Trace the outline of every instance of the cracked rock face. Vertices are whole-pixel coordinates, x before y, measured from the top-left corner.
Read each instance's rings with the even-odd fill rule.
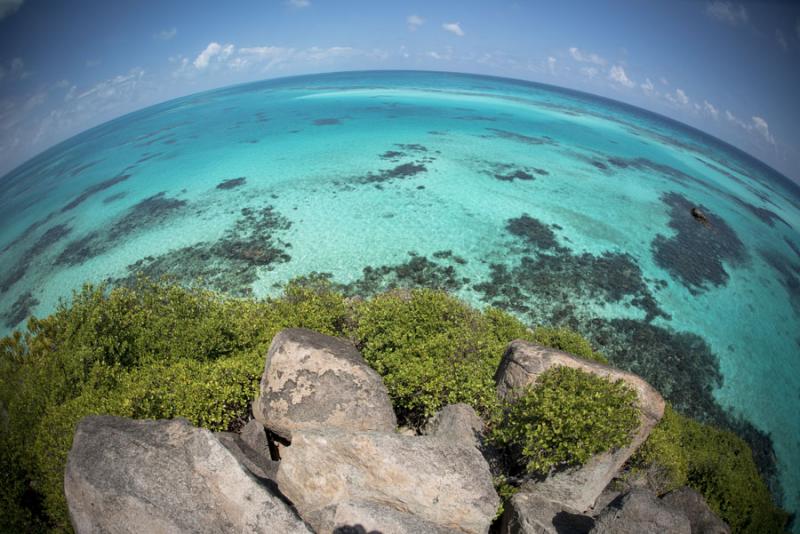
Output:
[[[337,504],[349,502],[373,503],[395,509],[442,527],[477,533],[487,532],[499,506],[499,499],[493,488],[491,473],[481,453],[473,446],[435,437],[335,430],[322,431],[294,431],[291,446],[284,448],[276,479],[279,488],[295,505],[304,518],[316,529],[324,532],[326,526],[336,522]]]
[[[72,524],[77,534],[100,533],[212,533],[227,532],[250,533],[262,532],[307,533],[311,531],[284,499],[248,473],[210,431],[193,427],[186,420],[140,421],[108,416],[88,416],[78,424],[66,467],[65,490]]]
[[[295,430],[330,428],[357,431],[372,431],[393,432],[396,426],[396,418],[386,389],[379,375],[368,366],[354,346],[347,341],[304,329],[290,328],[277,333],[271,344],[261,382],[259,399],[253,406],[254,417],[278,436],[290,441]]]

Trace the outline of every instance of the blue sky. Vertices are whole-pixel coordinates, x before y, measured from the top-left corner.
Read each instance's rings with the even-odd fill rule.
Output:
[[[94,1],[0,0],[0,176],[51,145],[90,127],[139,108],[196,91],[248,81],[305,73],[360,69],[417,69],[471,72],[533,80],[599,94],[661,113],[710,133],[757,157],[799,182],[800,178],[800,2],[661,2],[638,0],[533,2],[519,0],[467,1],[285,0],[231,1]]]

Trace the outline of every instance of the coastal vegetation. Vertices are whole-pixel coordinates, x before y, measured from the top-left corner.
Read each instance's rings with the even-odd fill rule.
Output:
[[[401,425],[418,429],[444,405],[460,402],[473,406],[486,422],[497,445],[507,448],[530,473],[545,473],[554,468],[581,463],[596,452],[624,445],[637,415],[630,392],[620,385],[573,371],[560,370],[546,373],[535,387],[513,403],[500,402],[494,391],[494,374],[509,341],[521,338],[603,362],[589,342],[570,330],[541,326],[531,329],[517,319],[497,309],[476,310],[444,292],[424,289],[383,293],[367,299],[343,297],[325,278],[300,278],[288,284],[279,299],[228,298],[208,290],[139,278],[126,287],[85,286],[48,317],[29,319],[26,329],[0,340],[0,531],[71,531],[63,490],[64,469],[76,423],[87,414],[110,414],[136,418],[186,418],[193,424],[217,431],[236,431],[247,422],[271,340],[282,328],[299,327],[350,339],[384,380]],[[787,515],[774,505],[745,442],[727,432],[693,421],[670,409],[626,470],[629,476],[643,474],[665,491],[685,484],[701,492],[713,510],[737,532],[780,532]],[[584,425],[587,415],[596,424]]]

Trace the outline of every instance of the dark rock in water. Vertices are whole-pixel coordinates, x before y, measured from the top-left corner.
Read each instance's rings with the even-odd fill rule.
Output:
[[[730,534],[731,530],[726,524],[711,511],[701,494],[691,488],[683,487],[669,493],[661,498],[662,502],[676,510],[681,512],[686,515],[690,522],[692,534]]]
[[[88,416],[78,424],[67,462],[64,487],[71,520],[77,534],[105,532],[128,533],[150,532],[197,533],[240,532],[245,533],[268,532],[307,533],[312,532],[283,499],[248,473],[210,431],[193,427],[185,420],[159,421],[137,421],[107,416]]]
[[[528,181],[532,181],[536,178],[530,173],[523,170],[517,170],[512,172],[504,174],[498,174],[500,173],[494,175],[495,179],[501,181],[512,182],[515,180]]]
[[[520,215],[520,217],[509,219],[506,225],[508,232],[523,239],[526,243],[539,249],[545,250],[552,249],[560,249],[555,234],[551,228],[537,219],[531,217],[527,214]]]
[[[296,430],[335,429],[358,431],[372,430],[392,433],[396,427],[395,415],[386,389],[379,375],[365,362],[360,354],[350,342],[304,329],[291,328],[283,330],[274,337],[268,353],[258,400],[253,406],[254,416],[268,429],[289,441]]]
[[[541,374],[551,367],[563,365],[596,375],[611,381],[622,380],[637,394],[640,413],[640,424],[627,447],[593,456],[584,464],[578,468],[553,473],[543,480],[525,482],[523,490],[533,493],[546,500],[556,502],[579,512],[585,512],[593,508],[598,497],[628,459],[646,439],[652,429],[662,417],[665,404],[660,394],[639,376],[533,343],[517,340],[510,343],[495,375],[498,397],[512,400],[518,398],[528,386],[533,385]]]
[[[499,530],[500,534],[587,534],[595,524],[592,517],[580,513],[561,504],[550,501],[534,493],[520,491],[512,497],[504,512]]]
[[[689,519],[682,513],[665,504],[648,491],[641,489],[634,489],[604,510],[597,518],[594,527],[590,532],[594,534],[641,534],[645,533],[674,534],[692,534],[692,529]]]
[[[246,177],[237,177],[239,178],[226,179],[219,183],[216,187],[216,189],[221,190],[229,190],[244,185],[246,182]]]
[[[706,225],[710,224],[706,216],[700,208],[695,207],[691,209],[691,215],[698,221]]]

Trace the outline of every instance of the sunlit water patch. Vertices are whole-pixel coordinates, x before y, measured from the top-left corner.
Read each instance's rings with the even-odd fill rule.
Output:
[[[84,281],[124,283],[139,274],[170,275],[187,284],[198,281],[231,295],[271,295],[290,278],[305,275],[325,276],[347,294],[367,295],[395,287],[431,286],[450,290],[478,306],[497,305],[532,323],[566,324],[585,333],[617,365],[644,375],[682,412],[735,429],[753,445],[763,471],[778,474],[787,507],[797,511],[800,499],[800,293],[800,190],[790,181],[730,146],[666,119],[621,104],[555,88],[507,80],[453,74],[381,72],[310,76],[245,85],[189,96],[128,115],[80,135],[38,156],[0,180],[0,311],[4,332],[19,326],[29,313],[45,315]]]

